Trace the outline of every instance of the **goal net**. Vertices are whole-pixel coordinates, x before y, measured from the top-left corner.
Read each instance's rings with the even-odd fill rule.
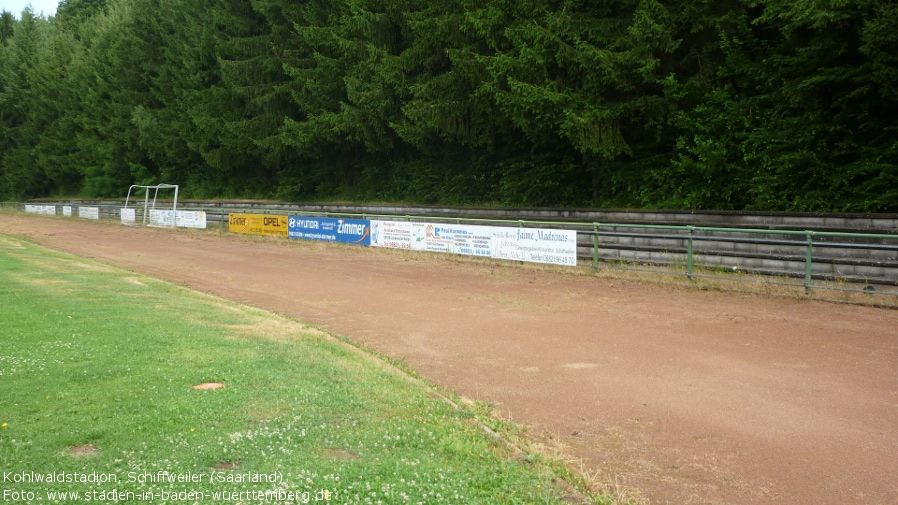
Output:
[[[124,207],[120,210],[121,222],[127,225],[135,225],[139,224],[158,227],[175,227],[177,223],[177,203],[179,186],[170,184],[159,184],[157,185],[134,185],[130,186]],[[143,196],[143,203],[138,199]],[[142,189],[144,195],[140,195]]]

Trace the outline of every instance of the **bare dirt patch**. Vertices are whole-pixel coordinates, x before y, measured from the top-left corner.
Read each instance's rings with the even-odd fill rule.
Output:
[[[242,465],[242,461],[224,461],[219,463],[212,467],[213,470],[218,471],[226,471],[239,470]]]
[[[356,453],[352,451],[340,449],[329,449],[325,451],[326,456],[336,461],[356,461],[360,460],[360,456]]]
[[[226,386],[222,383],[216,382],[206,382],[208,383],[203,383],[191,386],[192,389],[201,390],[209,390],[218,389]]]
[[[81,458],[94,455],[99,451],[96,446],[92,444],[84,444],[84,445],[71,446],[68,452],[71,456],[75,458]]]
[[[299,319],[401,361],[426,378],[467,398],[496,404],[502,416],[528,426],[529,439],[562,456],[596,485],[626,497],[635,488],[645,502],[656,504],[898,504],[898,373],[898,311],[746,294],[697,290],[673,284],[636,283],[574,271],[462,260],[442,256],[298,243],[292,241],[123,227],[118,225],[1,215],[0,232],[27,237],[49,247],[92,258]]]

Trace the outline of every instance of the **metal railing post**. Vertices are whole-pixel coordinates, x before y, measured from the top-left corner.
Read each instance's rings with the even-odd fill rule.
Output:
[[[814,231],[806,231],[807,243],[806,251],[805,274],[805,289],[806,295],[810,295],[811,291],[812,263],[812,257],[813,239]]]
[[[148,213],[147,211],[149,203],[148,196],[149,198],[149,187],[145,187],[145,202],[143,211],[142,216],[142,225],[146,226],[148,217],[147,215]],[[80,208],[80,203],[79,205],[79,210]]]
[[[689,226],[687,232],[688,232],[687,247],[687,276],[688,280],[693,281],[694,254],[693,241],[694,230],[694,226]]]
[[[594,228],[593,243],[594,241],[593,248],[593,269],[596,270],[598,269],[598,263],[599,241],[599,223],[593,223]]]

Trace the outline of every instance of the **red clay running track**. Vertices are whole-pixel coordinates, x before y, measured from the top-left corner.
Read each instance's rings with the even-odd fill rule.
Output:
[[[304,320],[402,360],[430,380],[471,399],[494,402],[504,414],[529,427],[536,438],[559,445],[590,472],[640,490],[648,502],[660,504],[898,504],[898,311],[659,286],[565,274],[508,264],[461,261],[449,257],[193,232],[139,229],[83,221],[0,215],[0,233],[26,237],[46,246],[95,259]]]

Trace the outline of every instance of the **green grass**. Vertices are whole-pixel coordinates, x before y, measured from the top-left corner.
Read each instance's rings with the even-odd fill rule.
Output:
[[[319,492],[331,491],[330,503],[561,503],[568,489],[546,465],[515,460],[506,446],[483,433],[472,412],[458,411],[394,369],[315,330],[276,315],[230,303],[149,278],[50,251],[17,239],[0,236],[0,477],[0,502],[35,503],[53,503],[49,492],[76,492],[104,503],[114,503],[113,490],[136,502],[154,492],[152,503],[163,503],[162,492],[205,492],[204,503],[327,503]],[[112,483],[74,482],[50,483],[28,482],[36,476],[78,479],[83,477],[117,479]],[[161,471],[178,478],[198,476],[200,482],[181,483],[151,482]],[[245,492],[243,500],[213,500],[212,492]],[[267,491],[293,492],[292,501],[248,493]],[[207,382],[223,382],[223,389],[197,391],[190,386]],[[245,482],[275,473],[275,482]],[[59,503],[75,503],[72,499],[55,499]]]

